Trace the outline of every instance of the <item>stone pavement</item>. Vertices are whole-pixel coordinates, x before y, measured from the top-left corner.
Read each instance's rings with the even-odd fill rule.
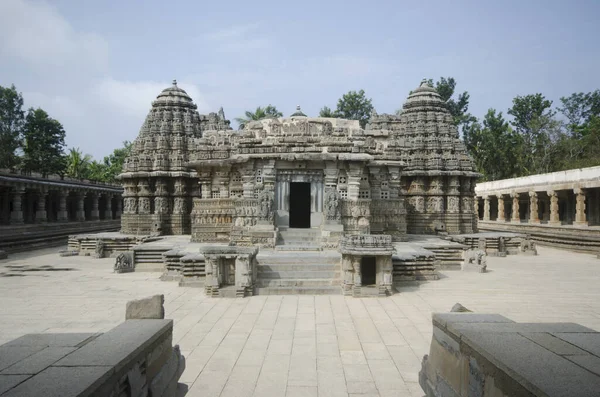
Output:
[[[432,329],[431,312],[447,312],[456,301],[477,312],[497,313],[519,322],[571,321],[600,331],[600,260],[591,255],[538,247],[540,256],[510,256],[506,258],[488,257],[488,273],[443,272],[440,280],[407,287],[391,298],[346,298],[342,296],[258,296],[242,299],[213,299],[205,297],[202,289],[178,287],[176,282],[161,282],[157,273],[112,274],[113,259],[93,259],[89,257],[58,257],[56,248],[13,255],[0,263],[0,343],[34,332],[105,332],[124,320],[126,301],[156,294],[165,294],[166,317],[175,319],[174,343],[179,343],[188,363],[181,380],[190,386],[189,396],[423,396],[416,379],[422,356],[428,352]]]

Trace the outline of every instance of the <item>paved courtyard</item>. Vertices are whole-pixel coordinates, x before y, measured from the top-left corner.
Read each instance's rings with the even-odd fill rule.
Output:
[[[549,322],[570,321],[600,330],[600,261],[595,256],[540,247],[538,257],[514,256],[503,258],[488,257],[488,274],[444,272],[440,280],[409,287],[390,298],[355,299],[338,296],[259,296],[242,299],[213,299],[205,297],[202,290],[178,287],[176,282],[160,282],[158,273],[112,274],[113,259],[96,260],[89,257],[58,257],[56,248],[11,255],[9,260],[0,261],[0,344],[27,333],[106,331],[123,321],[126,301],[159,293],[165,295],[166,316],[175,320],[174,342],[179,343],[188,365],[180,381],[189,384],[189,396],[423,396],[417,381],[422,356],[427,353],[431,335],[431,312],[447,312],[457,301],[474,311],[499,313],[517,321]]]

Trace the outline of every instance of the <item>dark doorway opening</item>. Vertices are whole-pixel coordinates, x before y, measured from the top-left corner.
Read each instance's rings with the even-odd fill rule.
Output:
[[[376,285],[376,257],[365,256],[361,258],[361,264],[362,286]]]
[[[289,224],[289,228],[310,228],[311,202],[311,196],[310,192],[311,184],[307,182],[292,182],[290,185],[290,201]]]

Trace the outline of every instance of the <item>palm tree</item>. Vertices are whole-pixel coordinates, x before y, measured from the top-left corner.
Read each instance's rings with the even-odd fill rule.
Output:
[[[68,155],[66,157],[67,168],[66,175],[69,177],[77,179],[82,179],[87,177],[89,173],[89,168],[92,158],[89,154],[83,155],[79,148],[71,148]]]
[[[265,107],[258,106],[254,112],[248,111],[245,112],[245,117],[236,118],[236,123],[237,121],[241,129],[246,124],[251,121],[264,119],[265,118],[275,118],[284,116],[276,107],[270,104]]]

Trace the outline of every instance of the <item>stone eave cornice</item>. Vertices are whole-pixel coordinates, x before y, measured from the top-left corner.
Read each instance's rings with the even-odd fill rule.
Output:
[[[215,167],[247,162],[248,161],[258,159],[276,159],[290,161],[350,161],[371,162],[375,158],[371,155],[362,153],[326,153],[275,153],[253,154],[234,155],[226,159],[206,159],[187,162],[185,166],[192,168]]]
[[[135,172],[129,172],[120,174],[117,178],[121,180],[138,178],[161,177],[170,177],[193,178],[197,177],[197,173],[194,171],[140,171]]]
[[[56,180],[37,178],[32,178],[17,176],[0,175],[0,185],[9,186],[21,186],[25,188],[30,188],[43,187],[48,190],[52,190],[52,188],[59,188],[71,190],[94,191],[119,194],[123,193],[123,188],[118,186],[112,186],[81,182],[76,182]]]
[[[475,172],[471,171],[455,170],[405,170],[402,175],[411,176],[462,176],[467,177],[478,178],[482,176],[482,174]]]

